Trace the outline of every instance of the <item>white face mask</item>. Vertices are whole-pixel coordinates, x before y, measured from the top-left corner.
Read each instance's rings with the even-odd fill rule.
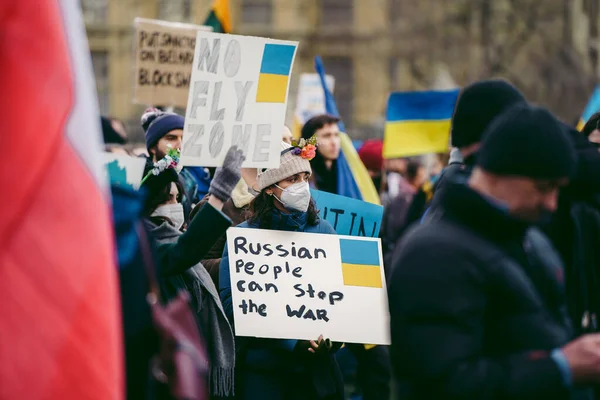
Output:
[[[275,184],[275,186],[282,190],[281,199],[274,197],[279,201],[280,201],[285,208],[291,211],[307,212],[311,198],[310,188],[308,182],[300,182],[291,185],[284,189]]]
[[[168,204],[160,206],[150,215],[155,216],[165,217],[169,219],[173,224],[176,229],[181,229],[185,221],[184,214],[183,205],[180,203],[176,203],[172,204]]]

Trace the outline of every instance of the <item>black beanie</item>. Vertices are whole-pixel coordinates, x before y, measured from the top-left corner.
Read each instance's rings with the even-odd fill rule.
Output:
[[[509,82],[499,79],[476,82],[463,88],[459,95],[452,119],[451,124],[451,138],[452,146],[460,148],[468,146],[472,144],[480,142],[484,131],[491,121],[497,116],[510,107],[516,104],[525,102],[524,96],[513,86]]]
[[[520,104],[511,108],[494,120],[484,133],[481,146],[477,154],[477,165],[486,171],[503,176],[516,176],[537,179],[555,179],[571,177],[575,171],[577,161],[574,146],[562,124],[546,109],[525,104]]]

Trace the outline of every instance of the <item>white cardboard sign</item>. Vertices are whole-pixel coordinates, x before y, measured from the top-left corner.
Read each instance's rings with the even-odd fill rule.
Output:
[[[300,76],[297,98],[295,115],[298,122],[302,125],[314,116],[326,113],[325,101],[323,89],[319,75],[315,73],[305,73]],[[330,75],[326,75],[325,79],[327,87],[332,94],[334,90],[335,81],[334,77]]]
[[[197,31],[212,31],[212,27],[140,18],[135,18],[134,23],[136,31],[135,72],[135,80],[133,100],[137,103],[149,105],[160,105],[175,106],[185,108],[187,104],[188,95]]]
[[[279,167],[281,136],[284,124],[290,77],[298,43],[264,38],[205,32],[198,32],[197,36],[190,88],[187,104],[182,156],[181,160],[184,165],[211,167],[221,166],[228,149],[233,145],[240,147],[246,155],[246,160],[242,166],[252,168],[274,168]]]
[[[227,232],[233,308],[236,335],[265,338],[315,340],[320,335],[337,342],[388,345],[390,341],[387,293],[379,239],[346,236],[238,228],[230,228]]]

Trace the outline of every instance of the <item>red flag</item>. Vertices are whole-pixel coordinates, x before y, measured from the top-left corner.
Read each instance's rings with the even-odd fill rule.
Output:
[[[99,119],[84,28],[76,0],[5,0],[0,3],[1,32],[0,61],[0,185],[3,199],[0,211],[0,399],[122,399],[123,395],[122,339],[117,275],[111,233],[108,193],[102,183]]]

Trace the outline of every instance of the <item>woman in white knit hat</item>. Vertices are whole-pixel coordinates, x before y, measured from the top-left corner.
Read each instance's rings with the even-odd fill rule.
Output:
[[[283,340],[236,337],[236,398],[270,400],[304,399],[335,400],[344,398],[342,378],[334,356],[341,344],[332,343],[321,336],[310,341],[300,340]],[[258,170],[256,186],[259,193],[249,206],[249,219],[238,226],[242,228],[266,229],[329,234],[336,234],[329,222],[319,218],[315,204],[311,197],[309,185],[309,179],[312,172],[309,161],[315,156],[316,150],[315,140],[308,140],[294,146],[282,142],[281,161],[279,168]],[[233,326],[233,311],[228,250],[226,246],[220,266],[220,295],[224,310]]]

